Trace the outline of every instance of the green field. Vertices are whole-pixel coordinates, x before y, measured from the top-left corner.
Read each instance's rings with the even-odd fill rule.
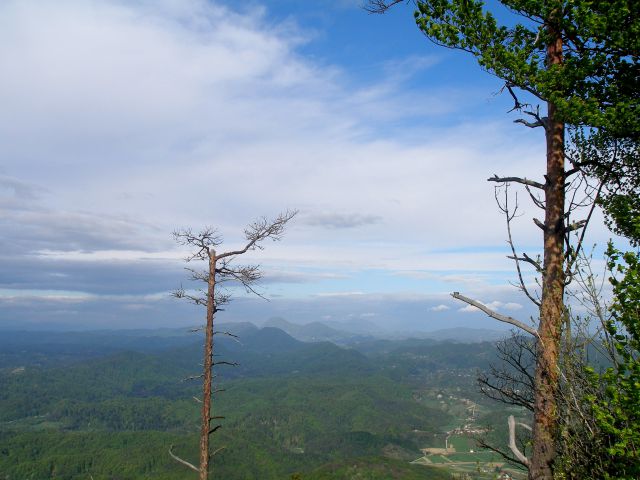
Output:
[[[525,478],[524,474],[517,470],[509,469],[502,457],[494,452],[480,449],[474,434],[466,433],[447,435],[447,431],[461,428],[466,425],[471,429],[487,426],[475,419],[480,414],[493,413],[486,405],[480,406],[474,402],[476,415],[472,421],[469,406],[473,404],[457,390],[451,391],[441,388],[424,391],[420,397],[422,402],[434,409],[439,409],[449,415],[451,420],[439,434],[435,435],[429,444],[424,447],[445,448],[445,437],[448,446],[455,449],[455,453],[443,454],[430,454],[415,460],[414,463],[440,468],[451,474],[465,474],[474,479],[481,480],[486,480],[495,478],[496,473],[507,468],[515,479]],[[503,418],[502,414],[494,417]]]
[[[468,452],[472,450],[476,451],[478,449],[476,440],[467,436],[459,435],[452,435],[448,440],[449,446],[455,448],[457,452]]]

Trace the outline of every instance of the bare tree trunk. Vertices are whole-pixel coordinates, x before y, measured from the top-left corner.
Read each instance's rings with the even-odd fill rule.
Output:
[[[565,278],[564,267],[564,249],[565,229],[564,225],[565,181],[564,123],[557,118],[556,109],[552,102],[548,104],[548,122],[546,126],[547,164],[545,192],[544,253],[543,283],[538,334],[537,355],[535,382],[533,443],[532,459],[529,474],[529,480],[551,480],[553,476],[553,463],[555,455],[555,440],[557,424],[557,414],[556,397],[559,375],[558,367],[559,345],[562,323],[565,316],[564,297]],[[562,63],[562,40],[559,35],[555,35],[556,39],[547,46],[547,58],[549,69]]]
[[[202,419],[201,423],[200,450],[199,480],[207,480],[209,473],[209,434],[211,427],[211,417],[213,361],[213,324],[215,309],[216,256],[214,252],[209,252],[209,268],[207,302],[207,320],[205,334],[203,378]]]

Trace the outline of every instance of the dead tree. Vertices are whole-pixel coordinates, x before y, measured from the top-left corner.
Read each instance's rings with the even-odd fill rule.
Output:
[[[219,253],[218,248],[224,241],[214,228],[207,228],[197,233],[189,229],[175,231],[173,235],[177,243],[191,248],[192,252],[185,260],[186,262],[199,261],[207,262],[207,268],[203,270],[188,268],[192,280],[207,283],[206,293],[203,289],[193,293],[182,288],[174,292],[174,296],[206,307],[206,317],[204,350],[202,380],[202,399],[197,399],[201,404],[201,425],[199,449],[199,468],[192,464],[176,456],[170,447],[169,452],[172,458],[199,473],[199,480],[206,480],[210,473],[210,459],[225,447],[220,447],[211,453],[210,446],[210,436],[222,426],[217,421],[224,418],[213,414],[212,403],[214,371],[214,366],[233,363],[214,360],[214,335],[221,333],[234,336],[228,332],[218,332],[214,330],[214,319],[217,312],[221,310],[221,306],[229,302],[231,294],[221,289],[227,281],[243,287],[246,291],[262,297],[253,286],[262,276],[259,265],[234,266],[234,261],[238,256],[255,249],[263,249],[263,241],[270,239],[274,241],[280,240],[284,233],[287,223],[296,215],[297,211],[288,211],[271,220],[262,217],[244,230],[245,245],[239,249]]]

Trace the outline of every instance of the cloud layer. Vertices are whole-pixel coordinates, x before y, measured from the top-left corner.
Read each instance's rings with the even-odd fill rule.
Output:
[[[0,243],[2,318],[39,318],[54,305],[72,301],[83,316],[153,318],[152,295],[164,294],[182,280],[181,252],[171,243],[170,232],[178,227],[216,225],[233,247],[239,243],[244,226],[257,217],[296,207],[301,213],[283,242],[247,259],[264,264],[272,296],[296,303],[328,292],[338,297],[361,291],[370,303],[372,292],[441,294],[459,282],[478,294],[504,281],[511,267],[502,250],[505,234],[486,178],[496,172],[537,177],[543,151],[540,138],[510,125],[510,118],[493,116],[503,105],[471,87],[461,89],[431,81],[428,89],[413,84],[418,75],[436,76],[446,68],[438,54],[408,55],[373,63],[367,75],[332,62],[331,51],[316,57],[302,53],[315,39],[293,16],[276,18],[265,8],[238,10],[205,0],[120,1],[116,0],[41,2],[33,0],[6,0],[0,6],[0,145]],[[526,216],[517,220],[518,242],[534,255],[541,235]],[[423,312],[452,313],[458,309],[441,302],[421,307]],[[510,301],[500,297],[501,308],[509,309]],[[51,291],[67,292],[58,299]],[[341,9],[355,8],[349,1]]]

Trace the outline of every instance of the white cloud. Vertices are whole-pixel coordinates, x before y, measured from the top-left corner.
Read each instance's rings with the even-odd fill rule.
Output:
[[[523,305],[513,302],[506,302],[502,307],[504,310],[509,311],[517,311],[522,309]]]
[[[479,310],[477,307],[470,305],[468,305],[464,307],[458,309],[459,312],[467,313],[474,312],[480,312],[480,308]]]
[[[328,292],[316,293],[315,296],[318,297],[347,297],[360,296],[364,295],[364,292],[356,291],[347,291],[343,292]]]
[[[440,312],[450,310],[450,307],[446,305],[442,304],[440,304],[436,306],[430,308],[430,310],[436,312]]]
[[[381,218],[375,215],[352,213],[326,213],[306,214],[299,220],[308,225],[319,226],[326,228],[335,229],[356,228],[374,224],[380,222]]]
[[[438,245],[460,243],[464,232],[476,231],[474,242],[486,243],[502,237],[482,227],[487,215],[495,215],[491,190],[484,182],[488,171],[482,161],[488,149],[501,146],[496,158],[510,159],[515,143],[500,135],[497,125],[459,125],[444,131],[436,121],[418,136],[401,143],[384,135],[387,111],[406,116],[417,107],[423,116],[432,110],[428,104],[446,98],[449,111],[458,106],[437,91],[428,98],[407,97],[401,82],[382,81],[353,88],[339,69],[305,59],[297,53],[297,42],[256,14],[236,14],[231,10],[196,0],[181,2],[85,2],[69,0],[52,4],[30,1],[8,1],[0,9],[0,66],[4,73],[0,81],[0,135],[5,153],[2,163],[19,178],[24,177],[53,191],[47,200],[55,208],[69,210],[80,204],[90,213],[126,214],[160,226],[159,234],[179,222],[189,224],[215,223],[232,232],[259,214],[272,214],[287,207],[329,212],[362,212],[346,220],[372,223],[366,238],[385,242],[390,233]],[[319,233],[317,229],[304,232],[304,243],[335,237],[335,232]],[[363,235],[355,231],[343,236],[345,244],[360,241]],[[390,168],[390,159],[402,168]]]
[[[487,306],[487,307],[493,310],[498,310],[504,305],[503,302],[496,300],[494,300],[494,301],[486,303],[483,304]]]
[[[295,283],[329,279],[372,268],[397,272],[423,289],[429,281],[459,283],[487,299],[495,273],[513,270],[504,252],[473,250],[503,244],[505,236],[487,177],[497,171],[536,178],[544,154],[542,142],[506,117],[452,120],[451,113],[483,111],[487,95],[443,86],[421,90],[411,87],[406,76],[420,69],[447,68],[431,55],[398,59],[414,69],[380,68],[368,81],[317,57],[303,57],[300,42],[312,41],[293,19],[279,23],[269,18],[262,7],[239,12],[206,0],[62,0],[57,2],[6,0],[0,3],[0,158],[0,243],[11,244],[13,232],[22,232],[21,244],[40,253],[31,259],[94,262],[165,260],[175,263],[184,253],[170,247],[170,231],[183,226],[216,225],[233,247],[240,241],[244,226],[260,215],[271,215],[290,207],[309,213],[291,225],[284,242],[246,256],[246,260],[280,267],[270,278]],[[527,217],[516,219],[515,233],[528,244],[539,233]],[[321,296],[355,296],[366,290],[353,281]],[[101,278],[96,267],[91,280]],[[505,302],[502,309],[517,309]]]

